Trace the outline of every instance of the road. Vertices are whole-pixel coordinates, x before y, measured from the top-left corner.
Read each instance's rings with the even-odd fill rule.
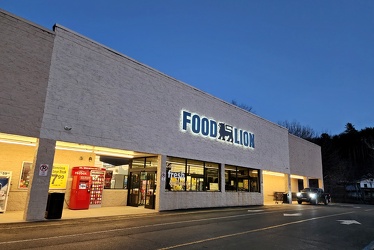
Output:
[[[55,250],[64,249],[205,249],[344,249],[374,249],[374,206],[333,204],[327,206],[302,204],[298,205],[279,204],[270,206],[256,206],[246,207],[164,212],[148,215],[107,217],[72,220],[54,220],[42,222],[7,224],[0,225],[0,249],[51,249]]]

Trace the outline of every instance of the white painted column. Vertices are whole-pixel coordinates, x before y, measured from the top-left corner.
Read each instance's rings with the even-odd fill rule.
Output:
[[[262,195],[262,204],[264,204],[265,198],[264,185],[263,170],[258,170],[259,172],[258,171],[259,177],[259,188],[260,188],[259,190]]]
[[[225,192],[225,164],[222,163],[221,165],[220,172],[220,189],[222,193]]]
[[[44,139],[40,138],[42,139],[38,139],[37,145],[36,156],[34,157],[33,168],[30,185],[28,191],[26,201],[26,208],[24,214],[24,220],[29,221],[37,221],[44,220],[46,208],[48,197],[49,186],[52,169],[53,165],[55,150],[56,140]],[[49,168],[45,171],[46,166]]]
[[[284,174],[285,191],[286,195],[287,193],[288,202],[286,203],[291,204],[292,204],[292,200],[291,183],[291,178],[290,174]]]
[[[324,188],[324,184],[323,179],[318,179],[318,184],[319,188],[325,189]]]
[[[165,194],[166,180],[166,161],[167,157],[164,155],[159,155],[158,158],[157,180],[156,195],[156,202],[155,209],[156,211],[160,211],[164,210],[163,208],[163,204],[167,203]]]
[[[309,178],[308,177],[304,177],[303,180],[303,184],[304,188],[309,188]]]

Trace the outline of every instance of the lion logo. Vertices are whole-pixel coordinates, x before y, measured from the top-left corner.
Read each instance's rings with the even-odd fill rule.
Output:
[[[219,138],[217,138],[225,141],[232,142],[233,142],[233,127],[224,123],[219,123]],[[227,140],[226,141],[226,136],[228,136]]]

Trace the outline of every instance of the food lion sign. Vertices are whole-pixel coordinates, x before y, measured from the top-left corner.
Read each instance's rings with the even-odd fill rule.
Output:
[[[255,137],[253,133],[247,131],[233,126],[224,122],[219,122],[213,119],[201,116],[201,115],[184,110],[181,110],[181,124],[180,124],[182,132],[190,132],[193,134],[212,139],[223,142],[231,143],[232,145],[241,146],[245,148],[251,149],[255,149]]]

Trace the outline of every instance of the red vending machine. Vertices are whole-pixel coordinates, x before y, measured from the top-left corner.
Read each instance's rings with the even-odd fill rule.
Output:
[[[90,176],[91,174],[92,182],[91,195],[89,208],[90,207],[91,208],[97,207],[101,207],[102,201],[102,195],[105,183],[105,169],[97,168],[93,169],[91,169]]]
[[[86,209],[96,207],[101,207],[102,201],[102,194],[104,186],[105,174],[105,168],[101,168],[88,166],[78,166],[72,168],[72,185],[69,206],[70,209]]]
[[[72,172],[72,179],[73,177],[72,183],[70,199],[69,206],[70,209],[88,209],[90,204],[90,196],[92,181],[90,174],[90,168],[88,167],[73,167]]]

